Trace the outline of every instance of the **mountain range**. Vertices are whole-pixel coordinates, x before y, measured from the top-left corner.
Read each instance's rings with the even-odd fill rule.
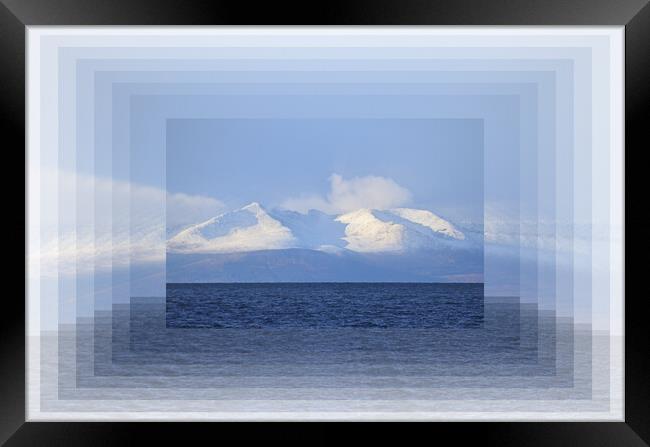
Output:
[[[483,253],[482,231],[461,228],[427,210],[404,208],[381,210],[363,208],[340,215],[330,215],[313,209],[305,214],[287,210],[268,210],[254,202],[239,209],[225,213],[183,229],[170,236],[167,243],[167,282],[174,282],[357,281],[397,281],[476,282],[481,280]]]

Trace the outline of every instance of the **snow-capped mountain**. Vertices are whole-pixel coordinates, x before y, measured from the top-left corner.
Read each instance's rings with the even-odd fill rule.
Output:
[[[206,221],[189,227],[183,230],[170,239],[167,244],[168,251],[182,253],[227,253],[290,248],[295,246],[296,242],[291,230],[272,218],[258,203],[254,202],[237,210],[219,215]]]
[[[366,253],[373,252],[396,252],[408,250],[430,249],[444,245],[454,245],[460,247],[465,239],[464,234],[458,230],[449,222],[426,210],[401,208],[385,210],[360,209],[337,217],[336,221],[346,223],[344,239],[347,243],[346,248],[353,251]]]
[[[377,282],[395,281],[412,282],[480,282],[483,274],[483,256],[482,231],[457,226],[427,210],[403,208],[382,210],[362,209],[336,216],[313,210],[305,214],[287,210],[266,210],[256,202],[183,229],[167,241],[166,278],[168,282]]]
[[[198,254],[239,253],[266,250],[297,249],[317,250],[330,253],[344,250],[359,253],[401,252],[417,250],[454,247],[462,248],[467,246],[466,235],[449,222],[427,210],[400,208],[384,210],[361,209],[334,217],[313,209],[305,214],[284,210],[267,211],[259,204],[254,202],[244,207],[221,215],[182,230],[168,240],[167,249],[170,253]]]

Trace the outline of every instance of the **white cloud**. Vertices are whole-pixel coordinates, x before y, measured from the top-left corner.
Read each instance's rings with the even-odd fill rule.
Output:
[[[166,198],[167,214],[167,226],[168,230],[180,229],[183,227],[203,221],[213,217],[224,210],[224,204],[220,201],[211,197],[196,195],[189,195],[182,193],[168,193]]]
[[[598,229],[589,222],[583,222],[563,221],[558,219],[552,220],[541,217],[522,214],[512,206],[500,203],[489,202],[484,204],[484,240],[486,244],[504,246],[519,247],[523,249],[553,251],[564,253],[584,254],[590,252],[592,244],[608,240],[606,235],[601,232],[599,237]]]
[[[165,219],[168,227],[172,225],[176,227],[212,217],[224,207],[220,201],[210,197],[168,193],[163,189],[126,181],[55,170],[42,170],[39,175],[41,187],[55,190],[62,199],[54,203],[41,202],[41,210],[38,221],[40,237],[39,245],[30,244],[29,261],[39,263],[42,275],[71,274],[87,271],[104,270],[136,264],[164,263],[166,248]]]
[[[330,190],[326,197],[315,195],[302,196],[285,200],[281,205],[284,208],[304,213],[313,208],[331,214],[341,214],[362,208],[385,209],[402,206],[408,203],[411,199],[411,194],[409,190],[399,185],[393,179],[377,176],[355,177],[347,180],[337,173],[330,175]]]

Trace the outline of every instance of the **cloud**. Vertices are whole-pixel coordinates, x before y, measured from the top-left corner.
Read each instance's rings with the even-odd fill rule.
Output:
[[[347,180],[337,173],[330,175],[330,190],[326,197],[315,195],[305,195],[285,200],[281,205],[283,208],[305,213],[311,209],[319,210],[331,214],[338,214],[353,211],[361,208],[386,209],[406,205],[411,199],[411,194],[409,190],[399,185],[393,179],[377,176],[355,177]]]
[[[527,250],[543,250],[548,252],[571,253],[578,255],[589,254],[592,249],[592,244],[609,241],[608,234],[603,232],[603,228],[599,228],[588,222],[579,223],[570,220],[550,219],[521,213],[517,207],[500,203],[486,202],[484,206],[484,242],[495,246],[516,247]]]
[[[138,184],[127,181],[57,170],[42,170],[39,174],[41,189],[46,188],[58,190],[58,196],[67,200],[49,204],[42,200],[39,214],[30,225],[37,225],[38,243],[29,243],[28,261],[38,263],[42,274],[72,274],[96,270],[105,270],[137,264],[164,263],[166,250],[165,226],[176,228],[212,217],[223,209],[223,204],[214,198],[176,193],[172,194],[161,188]]]
[[[167,228],[169,232],[179,230],[186,226],[212,218],[220,212],[224,211],[225,207],[222,202],[211,197],[196,195],[189,195],[182,193],[168,193],[166,199]]]

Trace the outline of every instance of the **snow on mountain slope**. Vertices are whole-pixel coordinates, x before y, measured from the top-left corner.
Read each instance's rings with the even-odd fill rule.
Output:
[[[393,251],[402,250],[404,247],[404,235],[405,229],[403,225],[398,224],[388,221],[384,221],[377,218],[370,209],[360,209],[337,217],[336,221],[347,224],[345,228],[345,235],[344,239],[348,244],[346,248],[353,251],[362,252],[372,252]]]
[[[465,238],[464,234],[456,229],[452,224],[429,211],[416,209],[402,208],[390,209],[389,212],[410,221],[429,228],[434,232],[441,233],[455,239],[464,240]]]
[[[335,217],[316,210],[311,210],[305,214],[293,211],[285,210],[273,210],[269,214],[277,220],[290,229],[297,241],[297,248],[302,248],[315,249],[323,251],[334,251],[344,248],[346,243],[343,239],[345,228],[345,224],[336,221]]]
[[[254,202],[235,211],[226,213],[199,224],[190,227],[182,231],[168,241],[167,247],[168,251],[178,253],[228,253],[289,248],[296,246],[296,242],[290,230],[268,214],[258,203]]]
[[[443,244],[447,245],[454,240],[464,240],[464,235],[448,222],[428,211],[415,209],[400,208],[383,211],[379,210],[362,209],[339,216],[336,220],[347,224],[344,239],[348,242],[347,249],[358,252],[379,252],[413,250],[439,247]]]
[[[384,210],[361,209],[338,216],[332,216],[313,209],[305,214],[284,210],[275,210],[268,212],[255,202],[244,207],[182,230],[168,241],[168,251],[174,253],[232,253],[293,248],[316,250],[333,253],[343,250],[361,253],[394,252],[409,250],[432,249],[462,245],[466,236],[449,222],[426,210],[403,208]]]

